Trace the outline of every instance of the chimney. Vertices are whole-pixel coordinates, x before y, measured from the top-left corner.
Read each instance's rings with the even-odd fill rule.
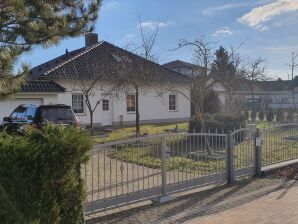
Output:
[[[98,34],[94,33],[89,33],[85,34],[85,47],[88,47],[94,44],[98,43]]]

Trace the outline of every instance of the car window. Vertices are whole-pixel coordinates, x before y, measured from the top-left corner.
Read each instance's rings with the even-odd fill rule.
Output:
[[[40,113],[41,119],[41,121],[47,121],[54,122],[74,120],[74,116],[72,111],[71,108],[67,108],[63,107],[59,108],[54,108],[54,107],[52,108],[42,108]]]
[[[28,108],[27,109],[25,114],[26,120],[33,120],[35,116],[36,111],[36,107],[30,107]]]
[[[36,109],[36,107],[28,107],[20,106],[18,107],[14,110],[10,116],[13,120],[33,120],[35,115]]]
[[[14,110],[10,116],[13,120],[24,120],[25,118],[26,107],[22,106],[17,107],[15,110]]]

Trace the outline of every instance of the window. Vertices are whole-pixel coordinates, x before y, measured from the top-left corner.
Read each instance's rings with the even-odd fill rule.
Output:
[[[103,99],[102,102],[102,107],[103,111],[109,111],[109,100],[105,99]]]
[[[71,121],[75,120],[75,118],[73,112],[72,112],[70,107],[43,107],[39,109],[39,118],[41,122],[47,122],[45,121],[57,123],[64,121]]]
[[[171,94],[170,96],[169,94],[169,110],[172,111],[176,111],[177,109],[177,95],[175,95]]]
[[[136,100],[135,95],[127,95],[126,99],[127,105],[127,112],[135,112],[136,110]]]
[[[72,108],[75,114],[76,113],[84,113],[84,109],[83,96],[82,94],[73,94],[72,97]]]
[[[18,107],[14,110],[10,116],[13,120],[25,120],[26,107],[20,106]]]

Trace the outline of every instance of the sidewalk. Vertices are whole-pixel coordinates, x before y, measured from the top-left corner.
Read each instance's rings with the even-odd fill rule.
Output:
[[[215,214],[204,217],[190,219],[188,223],[213,224],[224,224],[222,223],[236,224],[298,224],[298,185],[294,182],[290,182],[281,189],[268,194],[261,197],[238,207],[231,209]]]
[[[250,179],[239,182],[233,186],[221,186],[208,190],[194,193],[180,197],[169,203],[161,205],[153,204],[145,205],[141,207],[95,219],[88,220],[86,224],[101,223],[174,223],[231,224],[265,224],[269,223],[276,224],[287,223],[298,224],[298,181],[284,181],[277,179]]]

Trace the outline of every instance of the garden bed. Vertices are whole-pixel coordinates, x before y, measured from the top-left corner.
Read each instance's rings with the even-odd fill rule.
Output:
[[[268,171],[264,173],[264,175],[266,178],[279,179],[296,180],[298,180],[298,163],[295,164],[281,168],[273,170]]]

